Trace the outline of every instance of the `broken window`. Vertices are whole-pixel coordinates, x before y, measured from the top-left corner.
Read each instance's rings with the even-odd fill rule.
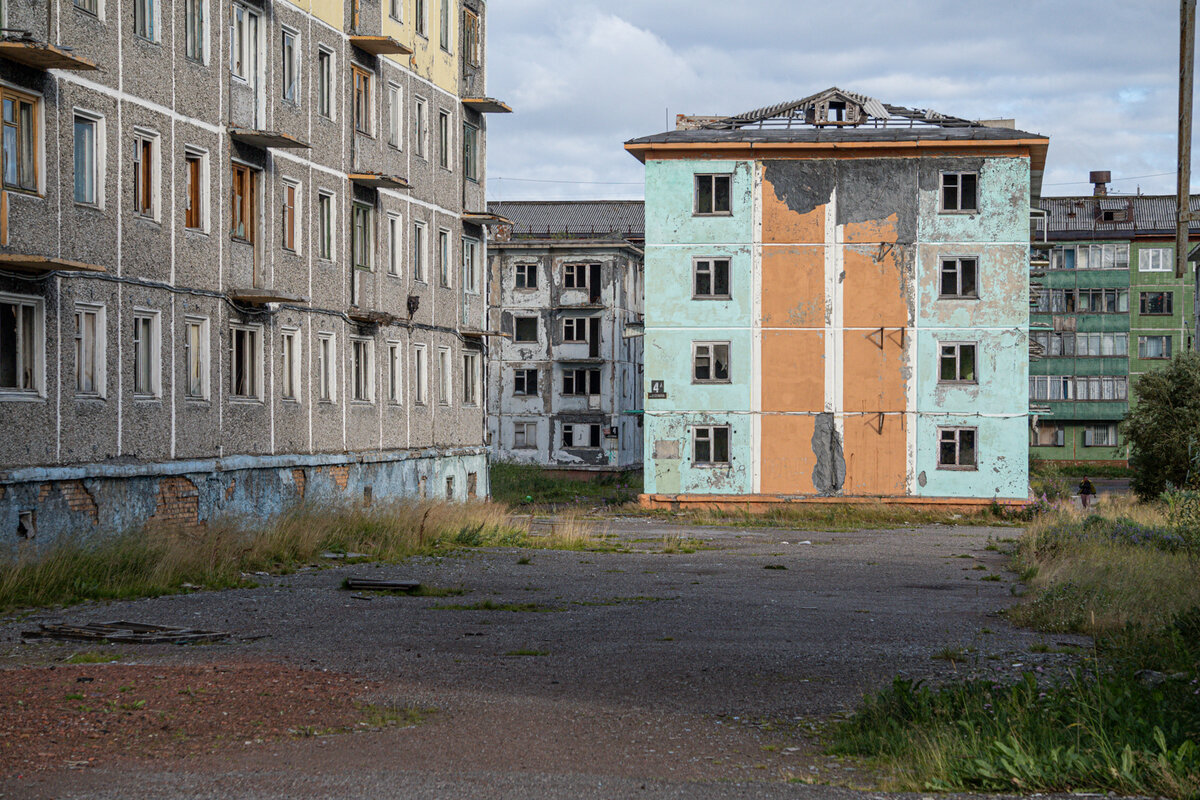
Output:
[[[587,341],[587,328],[588,318],[578,317],[569,317],[563,320],[563,338],[564,342],[579,343]]]
[[[538,317],[516,317],[514,320],[514,329],[513,342],[538,342]]]
[[[978,298],[978,259],[974,257],[941,258],[941,265],[940,296],[944,298]]]
[[[5,88],[0,89],[0,97],[3,107],[3,182],[5,187],[33,192],[38,190],[38,175],[37,140],[38,122],[37,118],[38,100],[33,97]]]
[[[536,396],[538,393],[538,369],[516,369],[514,373],[513,395],[518,396]]]
[[[353,117],[354,129],[358,132],[369,136],[373,134],[372,104],[371,85],[373,76],[368,71],[356,65],[352,65],[353,99]]]
[[[1114,447],[1118,445],[1118,428],[1117,423],[1085,424],[1083,435],[1083,443],[1084,447],[1103,446]]]
[[[133,390],[135,396],[146,397],[157,397],[160,393],[160,334],[159,323],[160,317],[157,312],[140,312],[133,315]]]
[[[258,210],[256,173],[249,166],[234,163],[232,167],[231,202],[231,237],[253,244],[256,240],[256,223]]]
[[[1174,249],[1170,247],[1159,247],[1157,248],[1142,248],[1138,254],[1138,266],[1139,272],[1168,272],[1174,269]]]
[[[725,299],[730,297],[729,279],[730,259],[706,259],[695,259],[693,263],[694,283],[694,299]]]
[[[105,334],[104,327],[104,310],[103,306],[81,304],[76,306],[75,315],[76,329],[75,333],[76,387],[77,394],[88,396],[104,396],[104,373],[105,369],[104,346]]]
[[[189,399],[208,399],[208,371],[209,324],[206,318],[185,318],[184,359],[186,372],[185,381],[185,397]]]
[[[537,422],[518,421],[513,423],[513,445],[514,449],[528,449],[537,447]]]
[[[1151,292],[1140,292],[1140,314],[1145,315],[1171,315],[1173,311],[1173,292],[1155,291]]]
[[[374,402],[374,381],[373,342],[369,339],[351,338],[352,400],[363,402]]]
[[[565,449],[569,447],[580,448],[597,448],[601,446],[601,426],[597,424],[572,424],[563,424],[562,431],[562,445]]]
[[[1172,345],[1173,337],[1168,335],[1160,336],[1138,336],[1138,357],[1144,359],[1169,359],[1172,355]]]
[[[731,213],[731,174],[696,174],[695,179],[694,215],[727,215]]]
[[[938,428],[939,444],[938,467],[942,469],[976,469],[977,465],[976,442],[976,428]]]
[[[336,355],[334,333],[322,333],[317,336],[317,366],[318,400],[328,402],[333,402],[335,398],[336,382]]]
[[[591,368],[568,368],[563,370],[563,388],[562,395],[567,396],[600,395],[600,369]]]
[[[479,16],[473,11],[469,9],[463,9],[463,58],[469,65],[477,68],[481,66],[481,29]]]
[[[942,343],[940,347],[939,383],[957,382],[964,383],[976,383],[976,343]]]
[[[296,329],[286,329],[282,332],[281,341],[281,395],[284,399],[297,400],[299,396],[300,370],[300,332]]]
[[[729,382],[729,362],[730,344],[726,342],[698,342],[693,344],[693,383],[716,382]]]
[[[235,3],[232,8],[232,24],[230,52],[230,68],[233,76],[247,82],[256,83],[258,75],[258,59],[259,13],[245,6]]]
[[[537,289],[537,264],[516,264],[514,267],[514,288],[519,289]]]
[[[246,399],[258,399],[260,395],[261,373],[261,352],[260,329],[256,327],[242,326],[231,326],[230,392],[232,397]]]
[[[1031,446],[1050,447],[1061,447],[1065,445],[1065,429],[1063,424],[1046,423],[1041,422],[1032,430]]]
[[[695,426],[693,430],[693,465],[726,465],[730,464],[729,447],[730,426]]]
[[[977,188],[978,174],[974,172],[942,172],[941,177],[941,211],[946,212],[974,212],[978,210]]]
[[[285,27],[282,31],[281,56],[282,60],[282,77],[281,82],[282,98],[285,102],[298,104],[300,99],[299,84],[300,77],[298,33]]]

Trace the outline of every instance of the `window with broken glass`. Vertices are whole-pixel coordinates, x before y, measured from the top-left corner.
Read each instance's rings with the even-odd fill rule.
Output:
[[[569,447],[578,448],[597,448],[601,446],[601,426],[597,424],[572,424],[563,424],[562,431],[562,445],[565,449]]]
[[[730,259],[703,258],[693,260],[693,273],[694,299],[728,299],[730,295],[729,277],[730,265]]]
[[[976,343],[941,343],[940,349],[939,383],[977,383],[976,372]]]
[[[514,319],[514,328],[513,341],[530,343],[538,341],[538,317],[518,317]]]
[[[694,215],[731,215],[731,174],[696,174],[695,181]]]
[[[939,447],[938,468],[943,469],[977,469],[976,438],[977,428],[956,427],[954,428],[939,428]]]
[[[513,386],[513,394],[516,396],[536,396],[538,393],[538,369],[517,369],[514,371]]]
[[[977,192],[978,174],[974,172],[942,172],[941,177],[941,211],[955,213],[972,213],[978,211],[978,201]]]
[[[729,450],[729,426],[695,426],[693,430],[693,465],[726,465],[730,463]]]
[[[695,342],[693,346],[693,383],[730,383],[729,372],[729,360],[730,346],[729,342]]]
[[[513,445],[514,449],[528,449],[537,447],[537,426],[536,422],[519,421],[513,423]]]
[[[569,317],[563,320],[563,342],[578,343],[587,341],[587,332],[588,318],[580,317]]]
[[[978,298],[978,259],[974,257],[955,257],[941,259],[940,298]]]
[[[563,372],[562,395],[567,396],[577,396],[600,395],[600,370],[581,368],[577,369],[567,368]]]
[[[537,264],[516,264],[514,267],[514,288],[519,289],[536,289],[538,284],[537,277]]]

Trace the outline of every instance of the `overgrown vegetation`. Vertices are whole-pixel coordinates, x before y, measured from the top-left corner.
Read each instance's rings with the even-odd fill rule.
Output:
[[[690,510],[678,512],[654,511],[645,513],[689,525],[759,528],[766,527],[816,531],[846,531],[914,527],[936,524],[959,525],[1007,525],[1022,515],[1019,510],[1010,510],[998,505],[972,512],[960,512],[951,510],[933,511],[879,503],[832,503],[814,504],[775,505],[763,511],[753,511],[749,509],[726,509]]]
[[[1093,636],[1097,646],[1065,677],[1057,680],[1026,673],[1015,685],[976,680],[935,689],[899,678],[835,731],[835,751],[872,757],[892,772],[897,788],[1042,792],[1094,790],[1184,798],[1200,798],[1200,582],[1196,564],[1171,529],[1167,506],[1106,498],[1092,515],[1064,508],[1037,517],[1017,544],[1013,565],[1028,582],[1027,600],[1009,613],[1014,621],[1046,631],[1069,631]]]
[[[588,503],[596,505],[621,505],[635,501],[642,490],[640,473],[608,474],[586,481],[553,476],[540,466],[505,462],[492,462],[490,470],[491,495],[495,501],[515,506],[528,505],[550,505]]]
[[[262,526],[235,520],[212,521],[201,529],[144,528],[89,543],[67,542],[40,554],[30,549],[0,564],[0,610],[75,603],[87,600],[127,599],[179,592],[195,586],[216,589],[246,585],[252,572],[286,573],[301,565],[320,562],[322,553],[362,553],[377,561],[395,562],[415,555],[441,553],[464,547],[528,547],[581,549],[587,546],[586,530],[580,525],[566,535],[551,534],[531,536],[526,526],[513,524],[505,507],[495,504],[394,503],[363,507],[299,507]]]
[[[1155,499],[1170,487],[1200,488],[1200,351],[1179,352],[1167,365],[1140,375],[1133,383],[1134,400],[1122,426],[1122,434],[1131,445],[1130,464],[1133,473],[1131,488],[1143,500]]]
[[[1080,479],[1084,477],[1099,478],[1130,478],[1132,473],[1129,467],[1117,465],[1095,464],[1056,464],[1040,459],[1030,459],[1029,468],[1031,479],[1052,476],[1056,477]]]

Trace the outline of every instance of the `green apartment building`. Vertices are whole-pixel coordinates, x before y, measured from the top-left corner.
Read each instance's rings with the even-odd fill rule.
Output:
[[[1044,214],[1035,238],[1035,259],[1031,274],[1030,455],[1034,458],[1066,463],[1127,464],[1128,450],[1117,429],[1132,401],[1132,383],[1137,376],[1160,366],[1179,350],[1191,348],[1195,276],[1193,263],[1184,278],[1175,278],[1175,196],[1108,196],[1105,189],[1106,173],[1093,174],[1097,193],[1091,196],[1041,198],[1040,206]],[[1200,224],[1192,223],[1191,242],[1200,241]],[[1200,196],[1192,197],[1191,210],[1200,209]]]

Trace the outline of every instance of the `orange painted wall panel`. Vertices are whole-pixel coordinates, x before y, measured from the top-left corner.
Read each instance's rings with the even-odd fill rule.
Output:
[[[880,433],[878,415],[863,416],[848,416],[844,418],[843,450],[846,463],[846,477],[843,489],[845,495],[874,495],[893,496],[906,494],[906,445],[905,416],[884,416]]]
[[[902,331],[895,329],[884,329],[882,336],[878,331],[848,330],[843,333],[844,374],[843,389],[844,409],[848,412],[904,411],[906,407],[905,349],[913,344]]]
[[[764,247],[762,255],[762,324],[766,327],[823,327],[825,323],[824,281],[825,259],[825,247],[817,245],[785,247]]]
[[[898,220],[898,215],[894,213],[882,220],[868,220],[856,223],[848,223],[843,226],[843,241],[847,243],[877,243],[882,242],[893,243],[897,241],[897,233],[896,224]]]
[[[846,327],[905,327],[908,323],[908,307],[905,297],[900,265],[895,247],[876,261],[879,254],[877,246],[861,245],[843,247],[844,288],[843,319]]]
[[[762,335],[762,402],[764,411],[796,411],[819,412],[824,408],[825,334],[820,331],[764,331]]]
[[[776,194],[774,187],[764,177],[762,185],[762,235],[764,243],[823,243],[825,239],[825,205],[816,206],[813,210],[804,214],[799,214],[791,210]],[[764,169],[760,163],[759,170]]]
[[[762,492],[772,494],[816,494],[811,478],[816,458],[811,447],[814,428],[814,418],[809,416],[782,416],[764,415],[762,419],[760,467]]]

